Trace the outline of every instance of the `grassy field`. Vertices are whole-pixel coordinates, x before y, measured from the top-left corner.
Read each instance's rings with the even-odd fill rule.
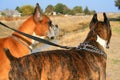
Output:
[[[92,17],[92,15],[88,15],[90,16],[50,16],[50,17],[54,23],[58,24],[60,29],[60,33],[58,37],[55,39],[57,39],[57,43],[61,45],[72,46],[77,46],[85,39],[87,34],[89,31],[89,23]],[[120,18],[120,13],[118,14],[113,14],[107,13],[108,18],[110,19],[110,23],[112,28],[112,38],[110,44],[110,49],[105,50],[107,54],[107,80],[120,80],[120,69],[119,71],[120,67],[120,20],[119,16]],[[22,19],[21,19],[9,21],[1,20],[5,23],[11,26],[12,27],[17,29],[19,26],[26,18]],[[13,32],[5,28],[1,27],[1,24],[0,26],[0,38],[5,37],[11,34]],[[98,14],[98,19],[101,20],[103,20],[103,17],[101,13]],[[54,47],[50,47],[46,49],[43,50],[47,50],[60,49],[55,47]]]

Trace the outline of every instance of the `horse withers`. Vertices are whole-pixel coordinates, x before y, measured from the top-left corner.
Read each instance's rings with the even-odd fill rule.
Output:
[[[1,38],[0,41],[0,80],[7,80],[8,78],[8,73],[10,69],[10,63],[4,52],[4,48],[8,48],[9,49],[13,56],[18,57],[24,56],[30,53],[30,49],[32,49],[32,45],[35,44],[35,41],[31,39],[19,34],[16,32],[15,32],[10,36],[5,38]],[[48,16],[42,14],[40,8],[39,4],[37,2],[33,15],[31,16],[24,22],[23,23],[19,28],[18,30],[25,33],[39,37],[46,38],[46,37],[52,39],[57,35],[59,30],[57,25],[53,25],[52,22]]]
[[[107,55],[104,50],[104,48],[108,48],[111,36],[111,27],[109,22],[105,13],[103,13],[104,19],[104,21],[97,21],[97,14],[94,14],[93,18],[91,21],[92,24],[95,24],[90,27],[90,30],[85,40],[77,47],[72,49],[66,50],[55,50],[39,52],[22,57],[18,58],[12,56],[8,49],[5,49],[7,57],[8,57],[11,63],[11,69],[9,73],[9,79],[12,80],[106,80],[106,65]]]

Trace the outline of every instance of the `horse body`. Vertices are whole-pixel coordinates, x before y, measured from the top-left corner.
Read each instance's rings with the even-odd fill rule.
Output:
[[[18,58],[15,57],[10,54],[9,50],[6,50],[6,54],[9,59],[11,62],[11,67],[12,67],[9,73],[9,79],[14,80],[54,80],[106,80],[106,61],[107,57],[105,51],[104,53],[104,48],[108,48],[108,45],[110,41],[111,35],[111,30],[110,25],[105,13],[104,14],[104,20],[103,22],[99,21],[95,21],[97,18],[93,18],[98,16],[95,13],[91,22],[91,23],[95,25],[91,26],[90,25],[90,30],[86,38],[83,43],[82,43],[76,48],[68,50],[56,50],[40,52],[22,57]],[[94,24],[94,20],[95,22]],[[106,46],[103,46],[104,45]]]
[[[19,34],[15,32],[12,35],[5,38],[1,38],[0,41],[0,80],[7,80],[8,78],[8,73],[10,69],[10,63],[4,52],[4,48],[8,48],[12,54],[14,56],[18,58],[19,57],[24,56],[30,53],[30,50],[32,46],[32,45],[36,42],[31,39]],[[50,38],[56,36],[56,34],[54,34],[54,35],[50,33],[51,31],[50,29],[54,30],[52,31],[55,32],[53,31],[55,30],[51,29],[55,27],[57,30],[58,28],[59,27],[52,25],[52,26],[48,23],[52,20],[48,19],[50,18],[46,16],[41,14],[40,10],[39,9],[39,4],[37,4],[34,12],[32,16],[27,19],[19,28],[18,30],[22,32],[26,32],[25,33],[39,37],[46,37]]]

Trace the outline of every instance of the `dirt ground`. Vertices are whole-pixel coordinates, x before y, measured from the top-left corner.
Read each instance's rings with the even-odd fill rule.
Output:
[[[58,17],[53,16],[49,17],[51,18],[53,22],[58,24],[60,29],[60,33],[58,37],[56,39],[58,44],[68,46],[77,46],[85,39],[87,34],[89,31],[89,23],[92,17],[92,15],[90,16],[56,16]],[[120,16],[120,12],[119,14],[113,14],[107,13],[109,20],[110,18],[110,22],[112,29],[112,36],[110,44],[110,48],[105,50],[107,54],[107,80],[120,80],[120,19],[117,18]],[[24,20],[19,20],[15,21],[2,21],[11,26],[12,26],[17,29],[18,27]],[[13,32],[9,30],[1,27],[1,24],[0,26],[0,36],[1,38],[9,35],[11,35],[9,34]],[[46,50],[61,49],[59,48],[53,47],[49,47],[42,50]],[[103,19],[101,12],[98,16],[98,19],[103,20]]]
[[[110,45],[110,49],[108,50],[106,50],[108,56],[106,57],[108,58],[107,61],[107,80],[120,80],[120,34],[117,34],[113,32],[113,33]]]

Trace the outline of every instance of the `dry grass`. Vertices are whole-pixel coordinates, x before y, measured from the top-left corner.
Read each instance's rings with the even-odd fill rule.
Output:
[[[8,18],[0,17],[0,21],[13,28],[16,29],[24,22],[22,21],[24,21],[29,17],[23,17],[15,19],[17,18]],[[14,32],[6,28],[1,25],[0,26],[0,36],[1,38],[6,37],[10,35],[12,34],[10,33]]]
[[[90,16],[56,16],[58,17],[54,16],[49,17],[51,18],[53,22],[58,24],[60,29],[60,34],[57,39],[57,43],[61,45],[72,46],[78,46],[79,44],[79,43],[83,42],[83,41],[86,37],[87,33],[89,32],[89,28],[88,26],[90,21],[92,17],[92,15]],[[113,32],[112,38],[110,44],[110,49],[108,50],[106,50],[108,56],[107,65],[107,80],[120,80],[119,74],[120,76],[120,69],[119,71],[120,67],[120,21],[110,21],[112,29],[112,34]],[[14,27],[15,28],[16,28],[25,20],[19,20],[19,19],[16,21],[3,21],[7,24]],[[4,30],[0,26],[0,37],[8,36],[11,32],[9,29],[8,31],[5,27]],[[114,19],[114,18],[116,19],[120,14],[114,15],[116,14],[107,14],[109,18]],[[50,47],[46,49],[42,49],[44,50],[48,50],[59,49],[59,48],[54,47]],[[98,14],[98,18],[101,20],[103,19],[102,14]]]

